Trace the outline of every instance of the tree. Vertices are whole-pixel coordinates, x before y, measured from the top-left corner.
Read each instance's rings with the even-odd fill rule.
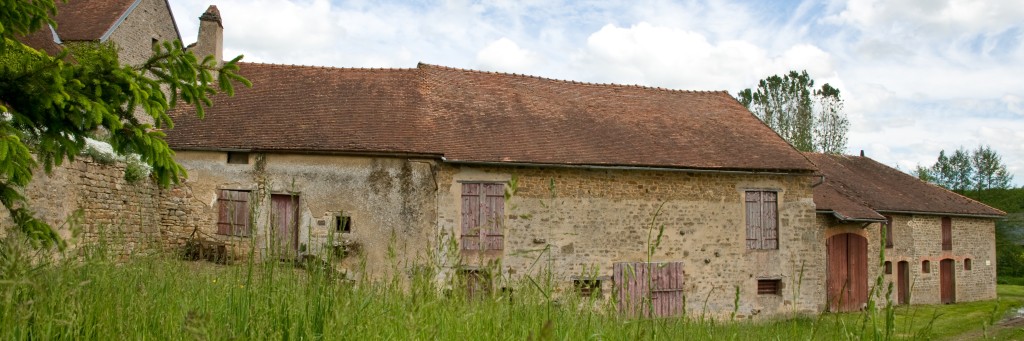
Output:
[[[237,75],[239,56],[220,65],[210,56],[200,61],[176,41],[154,45],[153,56],[140,66],[126,66],[119,63],[115,46],[108,44],[86,44],[67,49],[59,55],[53,56],[23,44],[16,39],[48,25],[56,25],[51,18],[56,12],[54,0],[8,0],[0,8],[0,146],[0,200],[17,227],[40,245],[64,245],[52,227],[35,217],[20,190],[32,180],[34,170],[41,162],[46,173],[66,160],[73,160],[85,146],[85,138],[100,131],[107,132],[112,149],[121,154],[136,153],[152,168],[153,177],[162,187],[176,182],[187,173],[173,159],[173,152],[164,140],[163,128],[173,128],[173,123],[166,112],[180,101],[195,107],[199,116],[203,116],[203,108],[212,104],[208,96],[220,91],[233,94],[233,81],[251,86],[248,81]],[[154,125],[141,123],[133,116],[137,109],[154,119]]]
[[[744,89],[738,93],[738,100],[766,124],[797,149],[803,151],[815,151],[838,154],[845,152],[849,123],[843,111],[843,102],[840,96],[840,91],[826,83],[819,89],[814,89],[814,81],[805,71],[799,72],[791,71],[784,76],[774,75],[760,80],[756,89]]]
[[[971,162],[973,169],[973,183],[979,197],[984,190],[994,188],[1008,188],[1012,178],[1007,169],[1006,165],[1002,163],[1001,157],[993,150],[988,146],[979,146],[971,156]]]
[[[1004,189],[1009,188],[1012,178],[997,152],[987,146],[980,146],[971,153],[962,147],[959,148],[948,158],[944,150],[940,151],[937,160],[927,172],[927,179],[920,174],[923,167],[918,167],[917,175],[920,179],[928,181],[951,190],[963,193],[969,190],[976,190],[979,196],[984,190],[997,188]]]

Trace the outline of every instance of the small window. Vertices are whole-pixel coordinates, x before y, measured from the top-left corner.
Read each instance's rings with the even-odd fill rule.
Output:
[[[941,222],[942,246],[942,250],[952,250],[952,238],[951,217],[942,217]]]
[[[922,262],[922,273],[930,273],[930,261],[926,260]]]
[[[778,224],[777,213],[778,211],[777,192],[773,191],[745,191],[745,198],[746,224],[746,242],[748,250],[753,250],[766,249],[770,250],[779,248],[778,239]]]
[[[582,297],[599,297],[601,294],[602,280],[598,279],[577,279],[573,281],[574,287],[578,294]]]
[[[757,293],[760,295],[781,295],[781,279],[759,279],[757,283],[758,284]]]
[[[963,262],[964,270],[971,270],[972,268],[972,260],[968,258],[966,260],[965,258]]]
[[[217,201],[218,209],[217,234],[233,236],[249,236],[251,228],[250,220],[249,191],[237,190],[220,190]]]
[[[882,223],[882,232],[885,237],[885,241],[886,248],[894,248],[893,239],[893,220],[891,216],[885,216],[886,222]]]
[[[243,152],[227,152],[227,164],[249,164],[249,153]]]
[[[335,231],[338,232],[347,233],[351,232],[351,218],[352,217],[348,216],[339,215],[334,217],[334,221]]]
[[[892,274],[892,265],[891,261],[888,261],[884,262],[884,270],[885,274],[889,275]]]

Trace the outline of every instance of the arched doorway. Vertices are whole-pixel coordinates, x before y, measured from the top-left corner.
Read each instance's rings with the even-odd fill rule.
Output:
[[[868,297],[867,282],[867,239],[859,235],[850,233],[836,234],[826,240],[827,259],[827,294],[829,310],[835,312],[856,311],[861,309],[866,305]]]

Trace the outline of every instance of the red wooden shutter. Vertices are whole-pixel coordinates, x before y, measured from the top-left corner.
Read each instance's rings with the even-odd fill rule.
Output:
[[[762,192],[762,216],[761,221],[764,240],[761,245],[765,249],[778,249],[778,238],[777,199],[777,192]]]
[[[885,216],[886,221],[883,225],[886,241],[886,248],[894,248],[893,237],[893,222],[892,224],[893,219],[889,216]]]
[[[951,217],[942,217],[941,223],[942,233],[942,250],[952,250],[952,242],[951,221]]]
[[[480,224],[480,208],[481,184],[465,183],[462,186],[462,226],[461,230],[462,240],[462,249],[467,250],[480,250],[480,242],[479,238],[480,232],[477,228]]]
[[[250,233],[250,224],[249,191],[219,190],[217,203],[218,207],[217,234],[228,235],[248,236]]]
[[[762,249],[762,234],[760,221],[762,216],[760,201],[761,193],[751,191],[746,193],[746,231],[747,249]]]

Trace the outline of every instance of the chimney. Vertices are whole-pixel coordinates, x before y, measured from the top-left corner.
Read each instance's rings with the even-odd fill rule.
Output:
[[[860,150],[860,156],[863,157],[865,156],[864,150]]]
[[[219,66],[223,61],[223,27],[219,11],[215,5],[211,5],[199,18],[200,24],[197,41],[190,49],[200,62],[207,56],[213,55]]]

